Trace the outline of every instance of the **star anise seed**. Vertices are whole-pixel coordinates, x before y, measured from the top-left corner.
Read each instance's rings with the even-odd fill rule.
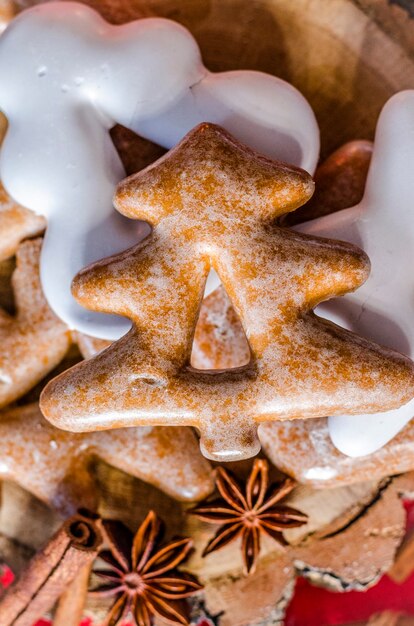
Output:
[[[135,535],[121,522],[108,520],[102,522],[109,548],[100,552],[99,557],[108,564],[108,569],[93,571],[96,575],[106,582],[91,591],[101,597],[114,596],[115,600],[102,626],[114,626],[131,613],[137,626],[151,626],[154,617],[158,616],[173,624],[188,625],[189,621],[186,603],[182,601],[203,588],[194,576],[181,572],[176,569],[187,557],[192,548],[193,542],[190,538],[174,539],[162,547],[158,546],[162,536],[162,523],[154,512],[150,511]]]
[[[242,550],[245,574],[252,573],[255,569],[260,550],[260,534],[264,532],[283,545],[287,545],[281,532],[287,529],[301,526],[306,523],[308,519],[307,515],[298,510],[280,503],[292,490],[296,484],[292,479],[286,478],[281,484],[268,486],[268,463],[262,459],[256,459],[246,484],[242,487],[232,473],[222,467],[217,467],[216,486],[221,497],[213,500],[206,500],[188,512],[209,523],[220,524],[220,528],[209,542],[203,552],[204,556],[224,547],[237,538],[242,538]]]

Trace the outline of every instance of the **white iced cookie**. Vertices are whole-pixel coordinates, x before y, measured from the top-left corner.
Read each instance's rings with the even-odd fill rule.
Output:
[[[412,171],[414,164],[414,90],[402,92],[392,97],[381,112],[376,133],[373,157],[369,172],[365,193],[361,203],[353,207],[298,226],[297,230],[309,234],[345,240],[363,248],[370,258],[372,266],[370,277],[356,292],[319,306],[317,312],[323,317],[388,347],[395,349],[413,358],[414,354],[414,180]],[[350,456],[361,456],[374,452],[395,436],[414,417],[414,399],[398,409],[379,414],[331,417],[329,423],[331,438],[339,450]]]
[[[224,126],[246,144],[268,155],[300,166],[312,173],[318,160],[319,136],[317,124],[309,104],[297,90],[280,79],[259,72],[243,71],[212,74],[203,66],[197,43],[186,29],[172,21],[156,18],[144,19],[121,26],[110,25],[91,9],[80,4],[51,2],[25,11],[14,20],[0,39],[0,108],[9,118],[9,129],[1,152],[0,174],[9,193],[21,204],[47,217],[48,223],[41,263],[42,284],[50,305],[68,326],[91,335],[113,340],[124,334],[130,326],[129,320],[87,311],[77,304],[70,294],[70,283],[76,273],[91,262],[131,247],[148,234],[148,227],[142,223],[132,222],[113,211],[112,196],[116,185],[124,176],[124,169],[107,131],[118,123],[169,149],[200,121],[211,121]]]

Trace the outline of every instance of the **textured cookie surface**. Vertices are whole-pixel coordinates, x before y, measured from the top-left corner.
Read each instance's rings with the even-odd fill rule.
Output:
[[[259,435],[264,451],[268,457],[276,466],[299,482],[319,488],[328,488],[382,478],[414,470],[414,419],[386,445],[372,454],[355,458],[346,456],[334,447],[329,434],[327,418],[321,418],[316,420],[297,420],[281,423],[264,424],[260,426]]]
[[[0,261],[14,255],[20,242],[26,238],[38,235],[45,229],[46,223],[44,218],[17,204],[9,197],[4,188],[0,182]]]
[[[363,457],[355,458],[344,455],[334,447],[329,435],[327,417],[311,420],[298,419],[281,422],[272,422],[261,424],[259,428],[259,438],[264,452],[274,465],[301,483],[311,485],[317,488],[330,488],[377,479],[414,470],[414,419],[385,446],[374,453]],[[220,369],[239,366],[245,362],[248,357],[248,345],[240,323],[224,290],[220,287],[211,294],[203,302],[194,339],[192,358],[192,364],[199,369]]]
[[[39,273],[39,262],[42,239],[27,240],[19,246],[16,257],[17,266],[12,278],[16,315],[12,317],[0,309],[0,407],[4,407],[28,391],[54,368],[63,358],[71,343],[70,334],[65,324],[59,320],[49,307],[42,292]]]
[[[115,313],[129,317],[135,325],[128,334],[92,359],[55,378],[44,390],[40,405],[46,417],[57,426],[74,431],[82,431],[151,424],[194,425],[200,430],[202,450],[208,457],[223,460],[245,458],[258,452],[257,422],[378,411],[402,405],[414,395],[414,371],[410,360],[316,317],[311,310],[320,302],[357,288],[367,277],[370,265],[365,255],[350,244],[302,235],[274,226],[274,219],[302,205],[313,193],[313,182],[306,172],[262,157],[241,145],[218,126],[204,124],[191,131],[176,148],[145,170],[129,178],[118,187],[115,206],[126,216],[149,221],[153,228],[151,235],[136,248],[92,265],[75,278],[73,291],[79,302],[91,310]],[[245,367],[223,371],[201,371],[189,366],[193,337],[209,267],[216,269],[241,321],[250,346],[251,360]]]
[[[0,413],[0,478],[13,481],[52,507],[66,514],[71,513],[81,506],[96,507],[98,495],[91,471],[91,460],[96,456],[121,470],[157,487],[178,500],[193,501],[206,497],[213,490],[212,470],[208,462],[201,456],[195,434],[189,428],[148,427],[82,434],[72,434],[55,428],[44,419],[37,404],[26,405]]]

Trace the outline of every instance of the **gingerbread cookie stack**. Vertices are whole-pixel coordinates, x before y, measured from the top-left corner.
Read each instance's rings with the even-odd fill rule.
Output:
[[[14,69],[8,96],[0,100],[9,122],[0,168],[7,189],[0,193],[0,474],[3,498],[0,514],[0,555],[21,577],[0,600],[0,626],[29,626],[40,617],[53,614],[56,626],[75,626],[83,614],[112,625],[131,619],[137,625],[215,623],[225,626],[280,625],[298,575],[337,591],[366,590],[391,568],[404,537],[405,515],[402,500],[414,490],[413,425],[406,421],[414,396],[414,365],[404,344],[385,339],[333,317],[325,320],[318,307],[328,301],[358,303],[358,290],[370,284],[370,259],[361,247],[373,249],[362,237],[317,237],[330,215],[345,224],[344,209],[358,213],[356,224],[375,203],[379,179],[394,181],[398,167],[385,146],[395,128],[409,155],[411,143],[407,132],[414,106],[410,92],[390,102],[384,112],[375,143],[359,140],[343,145],[315,170],[319,144],[316,122],[309,104],[293,87],[274,77],[246,72],[211,75],[201,62],[196,43],[186,30],[168,20],[149,20],[115,28],[82,4],[36,3],[41,5],[20,15],[0,38],[0,80],[9,61]],[[369,417],[385,432],[387,419],[395,414],[404,426],[387,444],[362,457],[345,455],[335,441],[333,424]],[[18,102],[28,83],[33,91],[33,107],[41,116],[31,129],[27,109]],[[131,80],[131,54],[138,49],[151,65]],[[115,22],[125,21],[110,2],[97,7]],[[38,145],[36,132],[48,125],[50,144]],[[31,35],[32,58],[20,54],[21,42]],[[26,185],[19,179],[19,167],[33,163]],[[21,520],[33,517],[33,534],[21,529]],[[68,206],[78,200],[76,220],[68,218]],[[367,295],[359,320],[372,303]],[[404,207],[409,185],[400,192]],[[79,63],[66,54],[78,50]],[[59,133],[50,121],[61,119]],[[376,263],[373,280],[381,283]],[[36,194],[36,175],[43,181]]]

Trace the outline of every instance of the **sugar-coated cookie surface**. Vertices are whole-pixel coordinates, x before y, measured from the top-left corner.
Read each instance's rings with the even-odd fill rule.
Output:
[[[250,349],[243,328],[231,303],[224,289],[222,285],[204,299],[195,331],[191,359],[191,364],[197,369],[226,369],[243,366],[250,361]]]
[[[28,237],[32,237],[42,233],[46,226],[46,220],[42,217],[25,208],[18,205],[10,198],[0,183],[0,261],[8,258],[15,254],[19,244],[23,240]]]
[[[157,487],[178,500],[192,501],[204,498],[214,489],[211,466],[200,454],[196,437],[189,428],[147,427],[83,434],[68,433],[54,428],[43,417],[36,402],[35,403],[3,411],[0,415],[0,477],[16,483],[52,507],[65,514],[71,513],[80,506],[96,507],[99,495],[91,473],[91,459],[97,457],[125,472]]]
[[[381,449],[365,457],[353,458],[345,455],[335,448],[330,438],[327,417],[314,420],[295,420],[283,423],[264,424],[260,426],[259,435],[263,449],[270,460],[280,469],[300,482],[319,488],[329,488],[347,484],[379,479],[395,474],[407,472],[414,469],[414,420],[409,423],[396,437]]]
[[[43,413],[55,425],[75,432],[147,424],[188,424],[200,429],[202,453],[213,459],[227,460],[252,456],[260,449],[256,423],[271,420],[318,417],[328,414],[378,411],[401,405],[414,395],[414,369],[410,360],[314,316],[311,310],[321,301],[357,288],[368,277],[369,259],[354,246],[340,242],[310,237],[273,226],[273,219],[302,205],[313,193],[313,179],[302,170],[259,156],[215,125],[203,124],[191,131],[179,145],[153,165],[120,184],[115,199],[116,207],[126,216],[151,222],[153,233],[136,248],[97,263],[79,273],[72,288],[78,301],[91,310],[115,313],[129,317],[135,324],[129,333],[100,354],[57,377],[45,389],[40,400]],[[210,266],[215,268],[243,324],[252,354],[250,364],[228,371],[199,371],[189,365],[194,331]]]
[[[79,332],[73,332],[72,335],[74,341],[78,346],[80,352],[84,359],[88,359],[94,356],[109,346],[112,342],[94,337],[89,336]]]
[[[270,460],[280,469],[301,483],[309,484],[317,488],[329,488],[376,479],[409,471],[414,469],[414,420],[390,442],[378,451],[368,456],[357,458],[348,457],[335,448],[330,438],[327,417],[312,420],[302,420],[298,419],[282,422],[261,424],[259,428],[259,438],[264,451]],[[204,299],[200,314],[193,343],[192,364],[199,369],[219,369],[238,366],[245,362],[248,357],[248,345],[240,323],[228,297],[221,287]]]
[[[28,391],[54,368],[63,358],[71,343],[70,334],[65,324],[59,320],[49,307],[41,289],[39,273],[39,262],[42,239],[24,241],[18,248],[16,258],[17,266],[12,277],[16,313],[13,317],[0,309],[0,407],[4,407]]]

